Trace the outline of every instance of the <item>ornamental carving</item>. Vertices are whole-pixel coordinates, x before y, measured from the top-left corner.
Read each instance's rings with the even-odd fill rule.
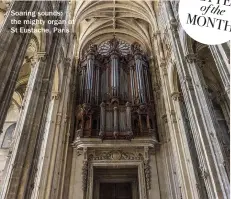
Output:
[[[201,166],[199,169],[201,169],[199,171],[202,178],[206,180],[209,176],[209,174],[205,169],[205,168]]]
[[[104,151],[97,153],[93,154],[89,154],[89,156],[88,156],[90,161],[93,160],[143,160],[143,155],[141,153],[125,152],[124,152],[120,150],[113,150],[111,151]]]
[[[128,150],[109,150],[105,151],[101,150],[92,150],[85,153],[84,158],[82,170],[82,172],[83,190],[86,190],[88,174],[88,166],[93,160],[94,162],[101,161],[128,161],[130,162],[135,161],[139,161],[143,163],[143,167],[145,176],[145,180],[147,189],[151,189],[151,169],[149,161],[149,150],[146,146],[142,151],[142,149],[132,152]]]
[[[144,160],[144,170],[146,182],[147,189],[150,189],[151,188],[150,183],[151,185],[150,179],[151,181],[150,177],[151,179],[150,171],[150,167],[149,160]]]
[[[88,172],[88,162],[87,161],[83,161],[82,174],[82,188],[85,192],[87,188],[87,184]]]

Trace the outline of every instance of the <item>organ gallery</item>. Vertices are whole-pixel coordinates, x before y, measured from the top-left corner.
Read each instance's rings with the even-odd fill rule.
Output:
[[[149,66],[147,57],[141,49],[140,45],[137,43],[130,44],[113,38],[113,39],[105,42],[98,46],[96,45],[90,45],[84,55],[84,59],[80,61],[79,76],[79,83],[78,81],[79,93],[77,102],[78,104],[76,112],[76,137],[99,137],[102,139],[131,139],[135,136],[156,136],[154,115],[151,113],[154,111],[154,107],[152,91],[150,79]]]

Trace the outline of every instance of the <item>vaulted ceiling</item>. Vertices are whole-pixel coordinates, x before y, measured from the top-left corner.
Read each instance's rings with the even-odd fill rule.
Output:
[[[78,45],[78,51],[81,51],[92,42],[98,44],[115,36],[118,38],[131,43],[135,41],[140,43],[144,49],[148,52],[151,50],[151,39],[153,34],[157,29],[155,13],[155,1],[132,1],[116,0],[100,1],[80,0],[72,2],[72,16],[75,22],[73,27],[75,32],[77,33]]]

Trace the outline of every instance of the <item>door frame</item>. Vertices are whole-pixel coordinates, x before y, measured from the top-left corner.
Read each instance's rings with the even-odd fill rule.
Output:
[[[137,167],[138,173],[138,180],[139,194],[139,198],[142,199],[147,199],[147,195],[145,179],[144,166],[142,161],[124,161],[118,160],[120,161],[112,161],[94,162],[89,162],[88,182],[87,190],[86,199],[95,199],[93,198],[94,194],[94,168],[101,168],[99,167],[106,168],[118,168],[116,169],[123,168],[132,168]]]

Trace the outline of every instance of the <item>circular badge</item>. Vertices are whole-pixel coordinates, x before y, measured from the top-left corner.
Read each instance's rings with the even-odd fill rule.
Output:
[[[185,30],[187,34],[195,40],[201,43],[209,45],[214,45],[223,43],[229,41],[231,38],[231,0],[180,0],[179,9],[179,15],[180,21],[184,30]]]

